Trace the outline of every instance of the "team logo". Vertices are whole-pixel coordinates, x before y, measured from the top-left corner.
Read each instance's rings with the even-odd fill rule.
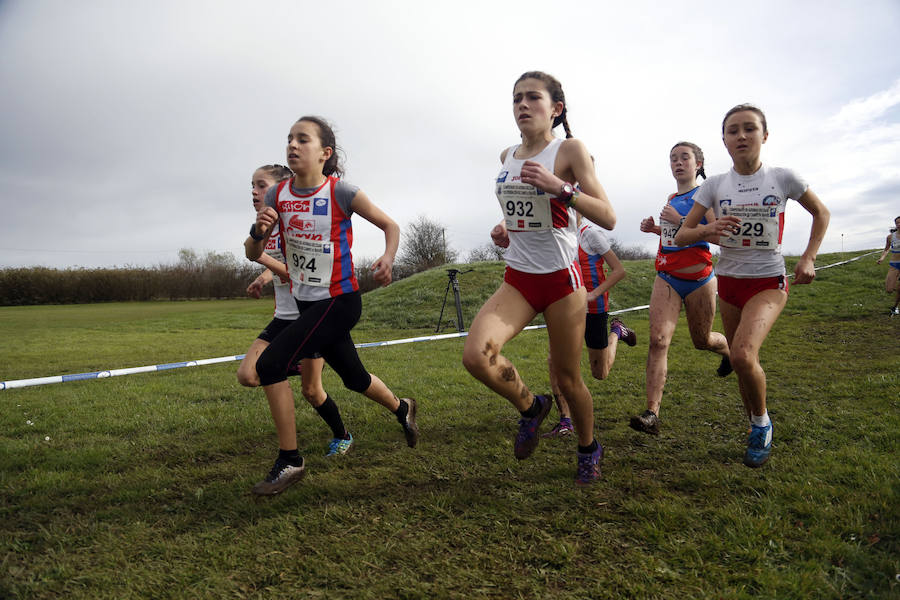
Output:
[[[764,198],[762,202],[763,206],[768,206],[777,205],[780,203],[780,199],[776,196],[772,195],[769,195]]]
[[[302,219],[297,215],[293,215],[289,221],[289,228],[297,230],[307,232],[316,230],[315,222],[307,220]]]
[[[309,212],[310,208],[310,200],[287,200],[279,203],[279,212]]]
[[[328,198],[315,198],[313,201],[313,215],[328,215]]]
[[[501,171],[497,179],[497,183],[501,183],[505,182],[508,175],[508,171]]]

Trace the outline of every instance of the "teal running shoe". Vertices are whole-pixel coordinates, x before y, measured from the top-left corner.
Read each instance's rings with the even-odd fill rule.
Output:
[[[347,454],[353,446],[353,436],[347,431],[348,439],[338,438],[333,438],[329,445],[329,450],[325,457],[329,457]]]

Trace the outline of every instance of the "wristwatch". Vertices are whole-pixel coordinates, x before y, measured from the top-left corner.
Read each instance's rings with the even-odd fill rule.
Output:
[[[256,231],[255,223],[251,225],[251,226],[249,234],[252,239],[256,241],[262,241],[264,238],[264,236],[258,235]]]
[[[558,196],[559,200],[566,202],[568,207],[574,207],[578,193],[572,184],[565,181],[561,187],[560,195]]]

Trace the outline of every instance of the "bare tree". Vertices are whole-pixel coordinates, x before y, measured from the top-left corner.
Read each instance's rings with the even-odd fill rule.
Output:
[[[415,272],[419,272],[451,262],[455,262],[458,257],[458,253],[447,245],[444,227],[421,214],[417,219],[408,225],[404,234],[401,239],[401,246],[397,262]]]
[[[467,263],[493,261],[503,260],[506,249],[495,245],[491,242],[486,242],[486,243],[473,249],[470,251],[466,260]]]

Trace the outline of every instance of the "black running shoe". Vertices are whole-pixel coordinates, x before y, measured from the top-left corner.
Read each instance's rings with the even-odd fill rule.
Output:
[[[659,425],[660,421],[657,415],[652,411],[648,409],[638,416],[632,416],[629,425],[634,430],[654,435],[659,435]]]
[[[411,398],[403,398],[399,401],[407,403],[407,413],[405,418],[400,422],[403,428],[407,443],[410,448],[414,448],[417,444],[419,436],[419,432],[416,421],[417,404],[415,400]]]
[[[721,360],[720,364],[717,370],[717,375],[720,377],[725,377],[732,373],[733,370],[730,361],[729,357],[723,356]]]

